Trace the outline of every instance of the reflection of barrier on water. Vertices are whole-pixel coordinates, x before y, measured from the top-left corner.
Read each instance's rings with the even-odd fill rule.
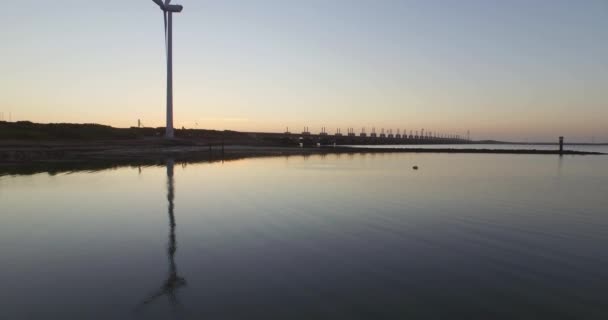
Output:
[[[169,223],[169,238],[167,248],[167,254],[169,265],[168,275],[167,278],[161,286],[159,290],[147,297],[141,304],[141,306],[149,304],[158,298],[163,296],[167,296],[169,302],[175,310],[179,304],[177,293],[178,289],[186,285],[186,280],[178,275],[177,268],[175,261],[175,256],[177,249],[176,232],[176,222],[174,212],[174,200],[175,196],[174,177],[174,160],[168,160],[166,165],[167,171],[167,194]]]

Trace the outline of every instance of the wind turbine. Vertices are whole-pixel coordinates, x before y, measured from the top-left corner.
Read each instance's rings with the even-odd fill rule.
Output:
[[[170,4],[171,0],[152,0],[163,10],[165,33],[165,40],[167,59],[167,103],[166,126],[166,130],[165,137],[169,139],[174,137],[173,120],[173,74],[172,67],[173,63],[172,50],[172,14],[181,12],[183,10],[183,6],[179,5]]]

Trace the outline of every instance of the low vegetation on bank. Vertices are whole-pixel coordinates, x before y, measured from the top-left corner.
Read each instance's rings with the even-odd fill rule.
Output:
[[[0,140],[35,141],[63,141],[126,140],[149,138],[161,138],[166,128],[162,127],[157,128],[145,127],[116,128],[109,126],[97,124],[82,124],[60,123],[43,124],[26,121],[10,122],[0,121]],[[214,142],[223,140],[248,139],[248,134],[231,131],[223,131],[195,129],[178,129],[174,131],[177,138],[188,139],[203,139]]]

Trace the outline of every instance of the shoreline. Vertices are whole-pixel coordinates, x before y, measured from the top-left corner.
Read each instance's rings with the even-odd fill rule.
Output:
[[[67,143],[54,142],[50,143],[0,143],[0,175],[23,174],[30,174],[44,172],[54,173],[87,170],[98,170],[126,166],[145,166],[162,165],[169,160],[184,163],[231,161],[249,158],[303,156],[341,154],[416,153],[473,154],[553,155],[560,155],[559,150],[507,149],[485,149],[421,148],[389,148],[343,147],[312,147],[308,148],[272,146],[220,145],[199,145],[177,140],[172,142],[135,140],[137,141],[108,142],[98,141],[86,143],[79,142]],[[561,155],[606,155],[599,152],[565,151]]]

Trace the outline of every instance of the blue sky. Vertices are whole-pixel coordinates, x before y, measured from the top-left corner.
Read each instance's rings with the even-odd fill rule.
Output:
[[[298,130],[305,125],[316,131],[322,126],[330,128],[369,127],[432,131],[463,134],[470,129],[476,138],[548,140],[563,134],[577,140],[608,139],[608,1],[268,1],[205,1],[179,0],[185,11],[175,17],[175,126],[260,131],[282,131],[286,125]],[[37,0],[21,0],[11,4],[1,23],[2,58],[0,62],[0,112],[11,113],[14,119],[44,122],[95,122],[119,126],[134,126],[139,118],[149,126],[163,126],[165,86],[162,13],[150,0],[101,1],[67,0],[60,3]]]

